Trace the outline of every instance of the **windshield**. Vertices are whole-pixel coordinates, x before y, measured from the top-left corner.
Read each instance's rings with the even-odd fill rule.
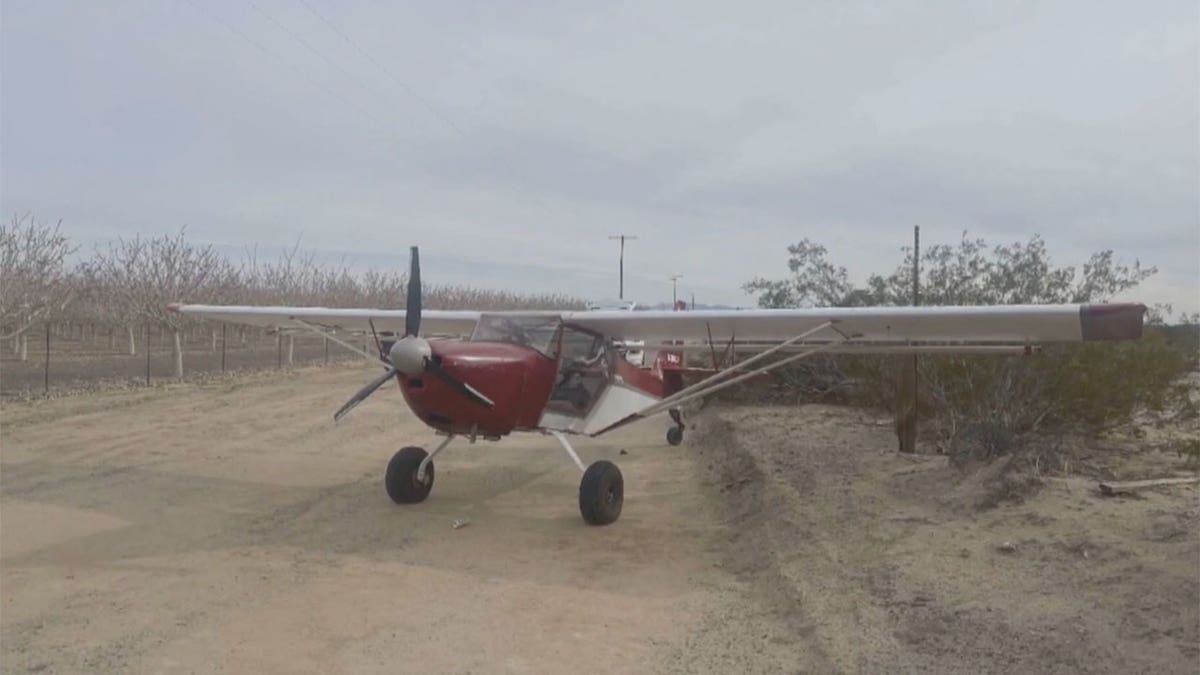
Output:
[[[557,333],[561,320],[557,315],[549,316],[526,315],[496,315],[482,314],[469,341],[474,342],[502,342],[523,345],[531,348],[552,359],[557,356]]]

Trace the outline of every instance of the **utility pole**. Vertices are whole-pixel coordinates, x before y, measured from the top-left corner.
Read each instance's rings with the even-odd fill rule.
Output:
[[[895,410],[895,427],[898,438],[900,453],[916,453],[918,417],[918,356],[914,354],[910,356],[901,356],[897,365],[898,369]],[[919,269],[920,251],[919,226],[914,226],[914,236],[912,278],[912,306],[919,306]]]
[[[609,236],[609,240],[620,240],[619,275],[619,299],[623,300],[623,257],[625,242],[627,240],[634,240],[638,237],[624,234]]]
[[[673,309],[677,308],[678,304],[677,291],[677,280],[684,276],[681,274],[670,275],[669,279],[672,281],[673,287],[673,302],[672,307]]]

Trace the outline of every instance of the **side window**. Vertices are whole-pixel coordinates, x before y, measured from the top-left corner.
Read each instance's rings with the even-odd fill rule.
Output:
[[[564,327],[562,338],[561,360],[564,366],[574,361],[589,361],[599,354],[602,347],[602,339],[591,334],[572,329],[568,327]]]
[[[548,404],[549,408],[558,413],[576,416],[586,416],[604,389],[608,380],[610,363],[606,356],[605,338],[564,326],[561,341],[561,351],[558,376]]]

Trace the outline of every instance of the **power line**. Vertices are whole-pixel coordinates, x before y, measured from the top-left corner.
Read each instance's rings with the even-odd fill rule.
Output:
[[[409,95],[416,100],[433,116],[445,124],[462,137],[466,138],[466,133],[456,124],[406,83],[398,78],[387,68],[377,60],[358,43],[342,30],[330,19],[320,12],[307,0],[298,0],[306,9],[324,23],[335,33]]]
[[[288,68],[291,72],[343,105],[347,105],[365,118],[373,122],[389,135],[395,135],[394,125],[371,113],[369,108],[348,102],[343,96],[269,50],[264,45],[230,23],[207,11],[194,0],[185,0],[194,9],[250,44],[277,63]],[[435,105],[394,74],[332,20],[318,10],[307,0],[298,0],[303,6],[389,79],[425,108],[427,112],[444,124],[463,140],[471,140],[466,132]],[[310,43],[269,14],[253,0],[245,0],[256,12],[337,71],[376,98],[390,105],[391,101],[377,93]],[[560,209],[534,190],[529,196],[551,215]],[[497,159],[511,177],[519,179],[525,177],[501,154]],[[571,205],[564,203],[562,207],[571,212],[576,211]],[[623,257],[622,253],[621,294],[623,298]]]
[[[231,33],[250,44],[277,63],[285,67],[301,79],[320,90],[339,103],[345,105],[347,102],[344,97],[324,84],[316,80],[300,69],[277,56],[256,40],[240,29],[216,15],[209,12],[193,0],[183,0],[198,12],[214,22],[222,26]],[[370,111],[363,107],[350,104],[350,108],[387,130],[388,124],[374,115]]]
[[[320,11],[308,0],[296,0],[396,85],[424,107],[427,112],[445,125],[463,140],[471,141],[466,131],[438,108],[435,104],[398,77],[386,66],[330,18]],[[520,180],[529,178],[521,171],[517,170],[503,152],[495,158],[510,177]],[[533,189],[529,195],[534,203],[538,203],[546,212],[553,215],[561,210]],[[565,202],[562,208],[577,215],[577,210]],[[620,292],[623,300],[623,252]],[[633,240],[637,237],[627,237]]]
[[[360,79],[327,56],[294,31],[268,13],[257,3],[253,0],[245,0],[248,5],[268,21],[341,74],[369,95],[379,97],[382,101],[390,106],[392,102],[387,100]]]

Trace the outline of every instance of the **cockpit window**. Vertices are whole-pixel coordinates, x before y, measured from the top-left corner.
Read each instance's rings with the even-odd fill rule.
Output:
[[[603,351],[605,343],[602,337],[567,326],[564,329],[561,341],[561,360],[566,364],[576,361],[592,361]]]
[[[502,342],[527,346],[551,358],[557,358],[557,335],[561,321],[558,316],[518,315],[510,315],[482,314],[470,339],[471,342]]]

